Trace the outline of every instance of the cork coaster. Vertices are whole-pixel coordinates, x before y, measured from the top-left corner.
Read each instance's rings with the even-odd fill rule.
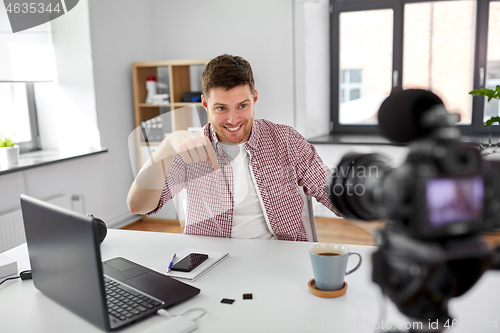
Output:
[[[316,287],[315,280],[311,279],[308,284],[310,292],[314,295],[319,297],[326,298],[336,298],[341,296],[345,294],[347,289],[347,284],[348,283],[344,282],[343,288],[339,289],[340,290],[328,291],[320,290]]]

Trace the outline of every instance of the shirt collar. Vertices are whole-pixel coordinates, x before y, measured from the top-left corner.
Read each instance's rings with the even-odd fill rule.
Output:
[[[259,139],[260,133],[260,124],[259,120],[254,119],[252,127],[252,131],[248,141],[247,142],[246,146],[248,146],[254,149],[257,148],[257,144]]]
[[[215,143],[216,144],[219,142],[215,131],[211,125],[210,123],[207,123],[204,128],[204,135],[208,137],[210,140],[210,141]]]

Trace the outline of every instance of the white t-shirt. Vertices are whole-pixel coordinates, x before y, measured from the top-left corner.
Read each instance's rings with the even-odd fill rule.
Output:
[[[250,172],[249,165],[250,159],[245,147],[245,143],[239,144],[235,144],[221,143],[222,147],[226,154],[230,156],[234,182],[234,209],[233,218],[232,237],[237,238],[254,238],[275,239],[267,225],[260,201]]]

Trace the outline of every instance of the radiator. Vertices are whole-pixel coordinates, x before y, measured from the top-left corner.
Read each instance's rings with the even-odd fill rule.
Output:
[[[21,209],[0,215],[0,253],[26,242],[23,219]],[[45,201],[61,207],[81,213],[84,211],[83,200],[83,195],[60,195]]]

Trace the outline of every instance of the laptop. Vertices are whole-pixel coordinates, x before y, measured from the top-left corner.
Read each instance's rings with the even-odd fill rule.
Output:
[[[159,309],[168,307],[193,297],[200,293],[200,289],[196,288],[121,257],[114,258],[101,263],[100,243],[97,239],[98,229],[95,219],[45,202],[25,195],[21,195],[21,204],[34,286],[48,297],[103,330],[108,331],[120,328],[155,313]]]

